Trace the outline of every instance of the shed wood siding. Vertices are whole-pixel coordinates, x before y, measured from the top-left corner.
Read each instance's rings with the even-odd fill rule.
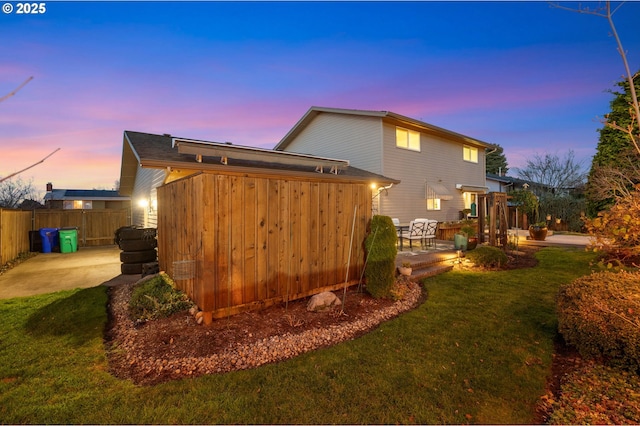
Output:
[[[342,158],[349,159],[351,165],[375,173],[382,173],[382,167],[381,148],[379,144],[382,130],[380,118],[326,113],[321,113],[287,146],[286,151],[304,153],[335,158]]]
[[[160,268],[174,276],[174,261],[195,260],[194,278],[176,281],[178,287],[187,293],[201,309],[216,318],[286,300],[291,300],[342,287],[346,277],[350,284],[360,279],[364,266],[364,241],[371,210],[371,191],[365,183],[344,183],[202,173],[169,183],[158,188],[158,247]],[[352,223],[354,232],[351,258],[348,262]],[[357,205],[357,215],[353,223],[354,209]],[[350,263],[348,278],[346,264]]]

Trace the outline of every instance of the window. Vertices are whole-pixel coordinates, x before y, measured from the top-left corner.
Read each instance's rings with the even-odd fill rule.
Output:
[[[435,192],[431,186],[427,185],[426,188],[426,194],[427,210],[441,210],[441,199],[439,195]]]
[[[440,210],[441,208],[441,200],[438,198],[428,198],[427,201],[427,210]]]
[[[396,145],[397,147],[411,150],[416,151],[420,151],[420,133],[406,129],[396,127]]]
[[[463,160],[469,162],[478,163],[478,149],[470,146],[464,145],[463,148]]]

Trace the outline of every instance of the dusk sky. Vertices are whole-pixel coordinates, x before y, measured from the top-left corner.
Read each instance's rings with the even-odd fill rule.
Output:
[[[38,161],[57,148],[62,150],[19,177],[31,181],[44,196],[46,182],[63,189],[113,189],[120,172],[123,132],[129,130],[272,148],[311,106],[392,111],[503,147],[510,168],[522,166],[531,153],[565,155],[569,149],[588,167],[597,145],[601,118],[609,111],[610,91],[623,76],[624,69],[606,19],[553,8],[546,2],[47,2],[43,14],[17,14],[18,2],[8,1],[0,14],[0,98],[10,92],[31,76],[35,77],[18,92],[0,103],[0,176],[8,175]],[[640,69],[640,2],[627,2],[617,12],[614,19],[634,72]],[[582,2],[582,6],[596,7],[599,3]],[[564,6],[577,7],[577,3],[561,2]]]

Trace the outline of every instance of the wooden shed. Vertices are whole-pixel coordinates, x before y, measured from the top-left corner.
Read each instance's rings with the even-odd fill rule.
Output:
[[[156,168],[165,172],[164,184],[154,189],[157,196],[158,257],[161,270],[165,270],[205,313],[205,321],[284,301],[297,299],[358,282],[363,272],[365,258],[363,245],[371,215],[372,197],[378,194],[378,188],[398,181],[351,167],[347,161],[226,144],[126,132],[125,137],[141,168]]]

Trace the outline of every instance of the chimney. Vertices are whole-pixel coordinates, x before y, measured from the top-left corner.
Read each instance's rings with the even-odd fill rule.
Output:
[[[46,191],[48,192],[52,192],[53,188],[52,183],[50,182],[46,184]]]

